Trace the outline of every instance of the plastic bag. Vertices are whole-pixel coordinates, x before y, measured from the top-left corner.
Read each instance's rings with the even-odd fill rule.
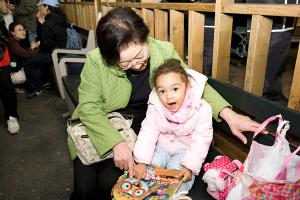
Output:
[[[11,73],[12,84],[13,83],[15,85],[24,83],[26,80],[26,76],[24,70],[24,68],[21,68],[19,71]]]

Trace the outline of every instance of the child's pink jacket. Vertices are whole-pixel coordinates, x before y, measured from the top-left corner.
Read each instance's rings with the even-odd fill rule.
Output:
[[[199,173],[202,165],[206,157],[213,137],[212,118],[212,111],[210,105],[202,98],[204,87],[207,81],[207,77],[191,69],[187,69],[187,71],[192,77],[190,79],[193,95],[194,97],[190,117],[185,121],[181,123],[173,123],[167,119],[156,91],[153,89],[149,97],[148,106],[146,117],[142,123],[142,126],[135,145],[134,154],[135,161],[139,163],[151,164],[152,159],[156,145],[158,145],[170,154],[173,154],[182,149],[187,150],[185,155],[180,163],[189,169],[195,174]]]

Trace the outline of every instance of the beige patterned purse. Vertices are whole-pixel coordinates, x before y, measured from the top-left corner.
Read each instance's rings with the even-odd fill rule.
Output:
[[[87,134],[85,130],[85,125],[78,119],[73,119],[68,121],[67,128],[68,135],[71,137],[76,147],[78,157],[84,165],[88,165],[108,159],[113,157],[112,151],[111,151],[105,155],[100,157],[96,151]],[[108,118],[112,124],[119,132],[124,138],[127,142],[130,149],[133,150],[135,142],[137,137],[134,131],[130,128],[132,123],[132,119],[125,119],[120,113],[116,112],[112,112],[107,115]]]

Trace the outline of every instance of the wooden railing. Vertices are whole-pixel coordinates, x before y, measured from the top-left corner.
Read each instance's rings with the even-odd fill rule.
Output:
[[[214,38],[213,59],[212,76],[217,79],[227,83],[229,79],[230,55],[231,46],[232,28],[234,14],[252,15],[252,20],[244,84],[244,90],[258,95],[262,95],[264,81],[268,56],[269,43],[271,35],[272,21],[268,16],[300,17],[300,5],[262,4],[237,4],[232,0],[217,0],[216,4],[202,3],[101,3],[97,2],[91,3],[63,3],[65,8],[69,12],[73,12],[67,17],[76,23],[76,22],[84,28],[88,26],[94,28],[96,24],[97,18],[95,14],[99,12],[103,16],[111,9],[116,6],[132,7],[144,20],[150,30],[150,35],[158,39],[171,41],[182,58],[187,60],[188,65],[201,73],[203,70],[204,29],[205,14],[208,12],[215,13],[215,27]],[[298,49],[298,53],[291,86],[288,106],[296,110],[300,110],[300,80],[300,52]],[[185,15],[188,16],[188,28],[185,30]],[[184,34],[188,34],[188,41],[185,45]],[[83,10],[89,5],[89,12]],[[187,47],[187,56],[185,56],[185,47]],[[73,18],[75,12],[77,17]],[[94,9],[90,8],[94,5]],[[91,13],[95,13],[93,17]]]
[[[67,16],[68,21],[71,23],[73,23],[82,28],[87,29],[91,29],[95,30],[97,24],[96,19],[97,19],[96,14],[95,6],[94,2],[80,2],[74,3],[66,2],[61,4],[63,4],[63,9],[64,11]]]

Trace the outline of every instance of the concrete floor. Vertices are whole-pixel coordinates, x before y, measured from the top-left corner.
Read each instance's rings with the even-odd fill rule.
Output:
[[[30,99],[26,99],[25,94],[18,94],[18,107],[20,118],[21,133],[14,136],[9,135],[6,129],[6,123],[3,118],[2,104],[0,104],[0,196],[0,200],[67,200],[73,189],[72,165],[67,147],[66,120],[62,118],[62,114],[67,110],[64,101],[59,98],[57,93],[53,90],[49,90],[41,96]],[[283,73],[284,93],[288,97],[297,48],[292,48],[286,61],[286,66]],[[230,67],[230,81],[232,84],[242,88],[245,70],[245,67],[241,64],[236,63]]]
[[[25,94],[18,94],[18,109],[20,117],[19,121],[21,128],[21,133],[17,135],[11,136],[6,129],[6,123],[3,118],[2,104],[0,107],[0,184],[0,200],[67,200],[73,188],[72,165],[67,147],[66,120],[62,118],[62,113],[65,112],[65,104],[54,91],[48,90],[44,95],[27,100]]]

